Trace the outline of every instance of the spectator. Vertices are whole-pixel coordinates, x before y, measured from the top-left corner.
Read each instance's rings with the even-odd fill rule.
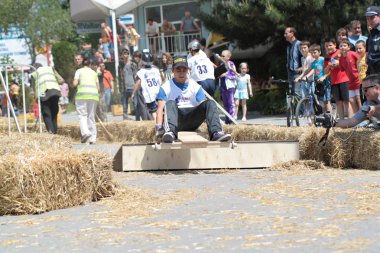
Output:
[[[101,94],[104,88],[104,96],[106,107],[106,112],[110,110],[111,101],[111,97],[114,92],[114,79],[111,72],[110,71],[106,69],[105,63],[100,63],[98,71],[100,88]]]
[[[76,69],[78,69],[82,67],[83,62],[83,58],[82,54],[78,53],[76,53],[74,57],[74,63],[76,67]]]
[[[164,36],[166,51],[169,52],[173,53],[174,51],[174,47],[173,49],[174,43],[174,36],[173,36],[176,31],[176,29],[173,24],[166,19],[164,19],[161,27],[161,31],[164,35]]]
[[[367,100],[363,104],[362,109],[357,112],[354,116],[347,119],[338,120],[335,125],[330,114],[329,116],[329,121],[333,123],[332,125],[338,127],[346,128],[353,127],[357,125],[363,121],[367,119],[371,119],[373,117],[380,118],[380,105],[379,107],[380,101],[379,99],[380,95],[380,76],[377,74],[372,74],[364,78],[362,85],[363,94],[365,95]],[[367,113],[362,110],[365,107],[369,107],[369,112]]]
[[[111,28],[104,23],[101,23],[101,31],[102,29],[100,43],[102,47],[103,53],[104,58],[108,61],[109,61],[113,60],[111,58],[110,47],[112,43],[111,36],[112,36],[112,32]]]
[[[147,22],[146,29],[146,34],[148,37],[149,42],[149,46],[150,52],[155,55],[157,51],[158,42],[158,38],[159,28],[157,22],[153,21],[153,19],[149,18]]]
[[[302,63],[301,61],[302,55],[300,47],[300,41],[296,39],[296,31],[294,27],[287,27],[284,32],[284,36],[286,40],[289,44],[287,46],[287,64],[288,80],[292,82],[301,74],[302,70]],[[295,83],[294,86],[295,93],[300,97],[302,96],[300,83]]]
[[[96,51],[95,54],[95,60],[97,64],[103,63],[104,61],[104,59],[102,53],[100,51]]]
[[[123,48],[129,49],[128,50],[131,55],[136,49],[137,51],[138,38],[139,40],[140,36],[135,29],[132,24],[130,24],[126,26],[125,25],[122,21],[121,23],[118,19],[118,24],[122,27],[123,31],[124,39],[124,43]]]
[[[223,50],[221,56],[226,67],[227,71],[220,75],[220,91],[222,100],[224,105],[224,108],[233,118],[234,114],[234,99],[235,89],[237,84],[236,79],[237,81],[236,69],[235,64],[231,61],[230,60],[231,56],[231,52],[228,50]],[[227,124],[231,124],[232,122],[227,116],[225,119],[225,123]]]
[[[356,51],[359,55],[360,57],[357,63],[358,73],[359,71],[359,78],[361,84],[363,80],[366,76],[366,73],[368,66],[366,62],[367,53],[366,50],[366,45],[364,41],[358,40],[355,45]]]
[[[314,60],[310,52],[309,53],[310,42],[308,41],[302,41],[300,45],[302,54],[303,55],[301,59],[302,65],[302,71],[303,73],[308,69],[310,68],[312,63]],[[302,96],[305,97],[309,97],[310,95],[310,86],[313,86],[311,87],[312,93],[314,90],[314,82],[313,84],[314,77],[314,73],[310,71],[304,78],[306,80],[301,80],[301,86]]]
[[[61,95],[61,97],[59,99],[59,103],[62,113],[66,113],[67,112],[67,108],[69,103],[69,87],[67,83],[65,82],[63,82],[60,87]]]
[[[75,100],[76,109],[79,117],[81,136],[81,142],[84,143],[88,142],[91,144],[95,144],[97,134],[96,130],[95,117],[97,102],[99,101],[99,85],[98,76],[96,72],[92,70],[89,66],[89,60],[85,59],[83,61],[83,67],[77,70],[74,77],[73,84],[74,87],[78,87],[78,89]]]
[[[161,76],[164,83],[166,80],[170,80],[173,78],[172,67],[172,61],[173,61],[170,53],[163,53],[162,56],[162,63]]]
[[[131,60],[131,57],[129,52],[128,49],[123,49],[122,52],[122,63],[120,64],[121,78],[121,85],[119,86],[123,108],[123,120],[127,120],[128,118],[128,114],[129,98],[131,98],[135,83],[135,79],[137,71],[137,64]]]
[[[338,115],[339,115],[340,119],[344,119],[344,112],[346,109],[350,118],[352,115],[352,111],[349,106],[349,102],[348,83],[349,80],[346,74],[339,66],[339,62],[338,60],[340,56],[340,50],[336,48],[336,40],[333,38],[329,38],[325,40],[325,46],[327,49],[327,53],[324,60],[325,74],[331,75],[331,93],[336,102]]]
[[[348,33],[346,29],[344,28],[339,28],[336,32],[336,39],[338,43],[337,42],[338,46],[343,39],[347,39],[348,37]]]
[[[195,18],[193,17],[189,11],[184,12],[184,16],[181,21],[180,28],[180,29],[184,34],[185,44],[185,48],[188,46],[189,42],[193,39],[194,35],[192,34],[199,32],[200,30],[200,28],[196,22]]]
[[[371,30],[367,42],[367,65],[368,63],[367,75],[372,74],[376,74],[380,73],[380,9],[375,6],[369,6],[366,11],[365,14],[367,22],[367,27]]]
[[[36,99],[40,98],[41,104],[41,111],[44,121],[46,128],[49,133],[56,134],[58,129],[57,122],[57,116],[59,111],[59,107],[58,103],[59,101],[59,97],[61,96],[59,84],[63,84],[64,80],[52,67],[48,66],[44,67],[43,68],[41,64],[37,63],[35,65],[36,70],[32,74],[32,84],[35,88],[35,95]]]
[[[340,44],[341,55],[339,59],[339,65],[342,70],[344,70],[349,80],[349,101],[354,114],[359,110],[361,106],[360,91],[360,83],[358,71],[357,67],[357,63],[360,57],[356,52],[350,50],[350,43],[348,39],[343,39]]]
[[[362,35],[361,22],[358,20],[354,20],[350,22],[350,30],[351,28],[352,35],[348,36],[348,40],[349,40],[351,44],[350,47],[352,51],[355,51],[355,46],[356,42],[361,41],[362,41],[366,42],[368,38],[367,37]]]

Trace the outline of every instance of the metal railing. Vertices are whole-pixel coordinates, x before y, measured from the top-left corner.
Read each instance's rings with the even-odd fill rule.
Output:
[[[186,54],[187,52],[188,43],[194,39],[201,39],[201,33],[193,33],[185,34],[177,32],[176,34],[170,35],[164,35],[162,32],[160,35],[152,37],[148,36],[141,36],[139,42],[139,46],[141,49],[145,48],[149,48],[153,55],[157,55],[161,54],[165,52],[171,53],[173,55]]]

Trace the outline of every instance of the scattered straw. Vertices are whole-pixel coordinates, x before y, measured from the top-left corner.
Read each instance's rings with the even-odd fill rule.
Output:
[[[269,170],[273,171],[288,170],[292,170],[296,171],[301,170],[324,170],[327,168],[322,164],[324,163],[313,160],[300,160],[298,161],[290,161],[277,164],[276,164],[269,168]]]

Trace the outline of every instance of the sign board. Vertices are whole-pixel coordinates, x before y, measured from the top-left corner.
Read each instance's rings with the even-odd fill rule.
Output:
[[[123,16],[120,16],[119,21],[123,23],[124,24],[134,24],[134,14],[127,14]]]
[[[29,52],[29,48],[26,43],[25,35],[22,29],[15,27],[10,27],[6,33],[0,28],[0,58],[8,56],[17,64],[23,64],[27,65],[31,64],[31,57]]]
[[[82,34],[97,33],[101,33],[101,22],[80,22],[78,23],[77,24],[77,33]]]

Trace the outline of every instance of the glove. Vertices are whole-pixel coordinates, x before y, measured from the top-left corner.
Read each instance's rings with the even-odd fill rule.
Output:
[[[162,125],[160,125],[156,124],[155,127],[156,132],[155,135],[155,139],[159,140],[159,138],[160,140],[165,132],[164,127],[163,129]]]

